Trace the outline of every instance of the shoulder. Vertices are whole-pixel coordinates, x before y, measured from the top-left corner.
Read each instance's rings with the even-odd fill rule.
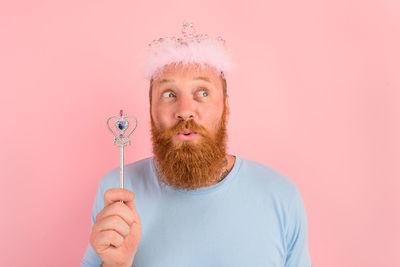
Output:
[[[255,179],[257,182],[284,187],[291,188],[297,187],[296,186],[293,181],[283,174],[272,168],[268,166],[258,162],[251,160],[241,158],[242,164],[241,168],[241,172],[247,175],[251,179]]]
[[[152,158],[147,158],[128,164],[124,165],[124,188],[136,193],[134,189],[136,185],[142,185],[144,180],[145,176],[144,174],[151,175]],[[120,172],[119,167],[115,167],[104,174],[100,180],[99,180],[95,199],[92,211],[92,225],[95,221],[95,217],[104,207],[104,193],[108,190],[112,188],[119,188],[119,178]],[[143,188],[143,186],[138,186],[135,188]]]
[[[245,189],[255,197],[262,198],[265,202],[263,203],[273,208],[285,222],[293,223],[293,221],[305,218],[305,212],[304,203],[300,191],[295,183],[283,174],[261,163],[250,160],[242,159],[240,181],[240,188]]]
[[[261,163],[251,160],[241,158],[241,164],[239,173],[240,179],[243,183],[252,185],[252,186],[257,188],[257,190],[266,193],[286,198],[290,198],[298,193],[298,189],[295,183],[286,176],[285,175],[270,167]]]
[[[152,157],[147,158],[124,165],[124,182],[128,188],[129,185],[137,183],[145,177],[152,174]],[[104,174],[100,181],[100,185],[105,191],[110,188],[120,187],[119,186],[120,167],[119,166],[110,170]]]

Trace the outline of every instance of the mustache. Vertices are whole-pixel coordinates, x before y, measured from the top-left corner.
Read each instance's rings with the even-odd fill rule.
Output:
[[[167,129],[163,132],[161,134],[161,138],[169,139],[170,138],[182,131],[187,129],[197,133],[205,137],[210,136],[210,134],[208,130],[204,127],[198,124],[193,120],[189,120],[187,121],[181,121],[179,122],[175,125],[174,126]]]

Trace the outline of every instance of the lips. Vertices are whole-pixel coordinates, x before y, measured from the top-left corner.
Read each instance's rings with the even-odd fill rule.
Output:
[[[184,130],[177,134],[191,135],[189,134],[196,134],[196,132],[188,129],[186,129]]]
[[[182,141],[191,141],[195,139],[197,135],[197,132],[188,129],[184,129],[186,130],[180,131],[177,135],[178,139]]]

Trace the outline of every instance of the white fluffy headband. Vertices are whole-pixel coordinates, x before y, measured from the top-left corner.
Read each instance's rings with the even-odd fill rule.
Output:
[[[197,63],[201,66],[208,65],[216,69],[216,71],[221,72],[225,77],[231,72],[234,67],[230,53],[226,49],[225,41],[220,37],[212,38],[205,34],[197,34],[192,23],[188,23],[184,22],[182,30],[183,37],[166,37],[153,40],[148,46],[147,56],[143,65],[142,63],[142,69],[144,77],[148,80],[157,75],[161,71],[163,67],[172,63],[183,63],[184,65],[190,63]]]

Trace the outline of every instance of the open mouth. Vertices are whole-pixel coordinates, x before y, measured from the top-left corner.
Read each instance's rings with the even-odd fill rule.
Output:
[[[196,132],[191,130],[186,129],[186,130],[180,132],[179,134],[184,134],[182,135],[188,136],[192,134],[196,134]]]
[[[195,136],[196,138],[197,132],[187,129],[184,130],[178,133],[178,139],[182,141],[190,141],[194,140]]]

